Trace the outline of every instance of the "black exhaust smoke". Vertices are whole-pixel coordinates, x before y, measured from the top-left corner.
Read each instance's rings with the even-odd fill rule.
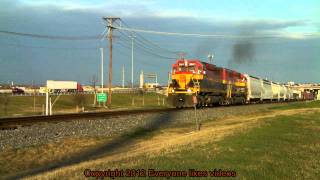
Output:
[[[232,56],[230,62],[229,60],[229,65],[234,66],[234,65],[249,64],[253,62],[255,58],[256,54],[256,45],[253,38],[249,37],[254,35],[254,33],[250,32],[244,32],[246,33],[241,33],[239,34],[244,36],[244,38],[238,39],[235,42],[232,47]]]

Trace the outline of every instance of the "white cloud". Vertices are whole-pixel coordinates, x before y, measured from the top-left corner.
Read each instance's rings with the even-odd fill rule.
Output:
[[[100,15],[111,15],[118,16],[124,19],[129,18],[161,18],[165,19],[168,18],[168,21],[176,22],[182,26],[187,25],[182,21],[177,21],[177,19],[189,18],[193,21],[200,21],[210,26],[217,26],[232,30],[247,31],[283,30],[285,30],[290,33],[310,33],[317,32],[319,25],[310,23],[306,20],[290,20],[268,19],[257,19],[253,18],[249,19],[240,18],[236,19],[217,15],[210,12],[196,10],[189,10],[176,8],[162,9],[157,2],[148,0],[125,0],[127,1],[111,0],[106,1],[98,0],[94,0],[90,1],[80,0],[22,0],[20,4],[28,7],[32,7],[43,11],[47,8],[52,8],[68,12],[69,11],[74,11],[88,13],[94,13]],[[292,38],[299,38],[303,37],[302,35],[294,36],[296,35],[291,35]]]
[[[121,11],[121,8],[117,9],[111,7],[118,7],[125,6],[123,7],[133,6],[131,7],[140,6],[144,6],[153,4],[153,2],[152,1],[144,0],[126,0],[128,1],[110,0],[106,1],[100,0],[91,0],[93,1],[85,0],[54,0],[56,1],[50,0],[21,0],[20,2],[25,5],[35,7],[46,7],[51,6],[64,10],[68,11],[69,10],[86,10],[107,11],[113,11],[117,10]]]

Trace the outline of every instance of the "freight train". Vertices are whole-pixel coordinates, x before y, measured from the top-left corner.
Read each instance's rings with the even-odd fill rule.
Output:
[[[172,105],[178,108],[197,106],[197,107],[206,106],[212,106],[216,104],[223,105],[257,103],[257,102],[274,101],[289,101],[298,100],[304,98],[312,99],[312,95],[303,93],[299,91],[294,90],[289,86],[277,83],[249,75],[240,73],[236,71],[221,67],[198,60],[192,60],[178,59],[172,66],[172,72],[171,81],[168,87],[168,102]]]

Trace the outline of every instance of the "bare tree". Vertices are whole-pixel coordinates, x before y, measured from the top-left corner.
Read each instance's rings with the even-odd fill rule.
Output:
[[[95,76],[97,75],[93,75],[91,79],[90,78],[90,82],[94,90],[94,96],[93,105],[96,106],[96,98],[97,100],[96,94],[97,90],[96,89],[96,85],[98,81],[97,77]]]
[[[96,74],[95,76],[94,74],[90,80],[90,82],[93,88],[94,88],[94,92],[96,92],[96,85],[98,81]]]

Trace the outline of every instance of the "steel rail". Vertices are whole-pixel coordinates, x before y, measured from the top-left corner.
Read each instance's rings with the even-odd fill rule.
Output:
[[[83,119],[94,118],[92,119],[99,118],[108,118],[116,116],[121,116],[130,115],[141,114],[160,113],[176,111],[178,110],[175,108],[165,108],[163,109],[148,109],[126,110],[115,111],[93,112],[78,113],[66,114],[59,114],[48,116],[30,116],[16,117],[0,118],[0,130],[11,129],[15,129],[19,127],[20,126],[28,126],[38,123],[53,123],[77,120]]]

